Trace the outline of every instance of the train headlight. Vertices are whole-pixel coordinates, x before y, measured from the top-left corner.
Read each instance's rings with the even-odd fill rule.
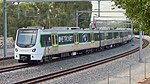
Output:
[[[33,49],[32,52],[35,52],[36,50],[37,49]]]
[[[18,50],[19,49],[15,48],[15,51],[18,52]]]

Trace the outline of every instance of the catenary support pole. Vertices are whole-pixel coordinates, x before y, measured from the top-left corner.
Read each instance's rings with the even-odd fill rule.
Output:
[[[78,9],[76,12],[76,27],[78,27],[78,15],[79,17],[78,13]]]
[[[18,20],[20,17],[20,4],[19,0],[18,1]]]
[[[109,84],[109,80],[110,82],[109,78],[110,76],[109,71],[109,67],[107,73],[108,74],[107,83],[108,84]]]
[[[131,65],[129,65],[129,84],[131,84]]]
[[[146,68],[147,70],[146,61],[146,54],[145,56],[144,67],[144,74],[145,80],[147,78],[146,75],[147,74],[146,71],[147,73]]]
[[[139,57],[139,62],[143,61],[142,60],[141,56],[142,58],[142,31],[140,31],[140,43],[138,44],[140,44]]]
[[[141,56],[142,58],[142,23],[138,26],[140,26],[140,44],[139,48],[140,46],[139,53],[139,62],[143,61],[142,60]],[[140,0],[141,6],[142,8],[142,0]],[[142,15],[143,15],[143,14],[142,13]]]
[[[7,55],[7,9],[6,0],[4,0],[4,57],[8,56]]]
[[[99,0],[98,3],[98,17],[100,17],[100,1],[102,0]]]

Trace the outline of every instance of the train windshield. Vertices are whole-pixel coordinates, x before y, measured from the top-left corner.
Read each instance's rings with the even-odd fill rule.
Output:
[[[36,42],[37,34],[38,30],[36,29],[31,29],[33,30],[29,29],[20,29],[18,33],[17,41],[17,45],[20,47],[27,48],[33,47],[34,46]]]

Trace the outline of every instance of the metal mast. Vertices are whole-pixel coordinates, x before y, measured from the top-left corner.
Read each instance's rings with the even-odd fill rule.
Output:
[[[4,57],[6,57],[7,53],[7,9],[6,11],[7,7],[6,0],[4,0]]]

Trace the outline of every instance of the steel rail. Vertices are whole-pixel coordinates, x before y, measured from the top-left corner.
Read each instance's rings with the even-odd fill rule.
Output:
[[[8,67],[2,68],[0,68],[0,73],[11,71],[24,68],[32,66],[27,64],[23,64],[21,65],[17,65]]]
[[[15,57],[12,56],[10,57],[6,57],[0,58],[0,61],[12,59]]]

